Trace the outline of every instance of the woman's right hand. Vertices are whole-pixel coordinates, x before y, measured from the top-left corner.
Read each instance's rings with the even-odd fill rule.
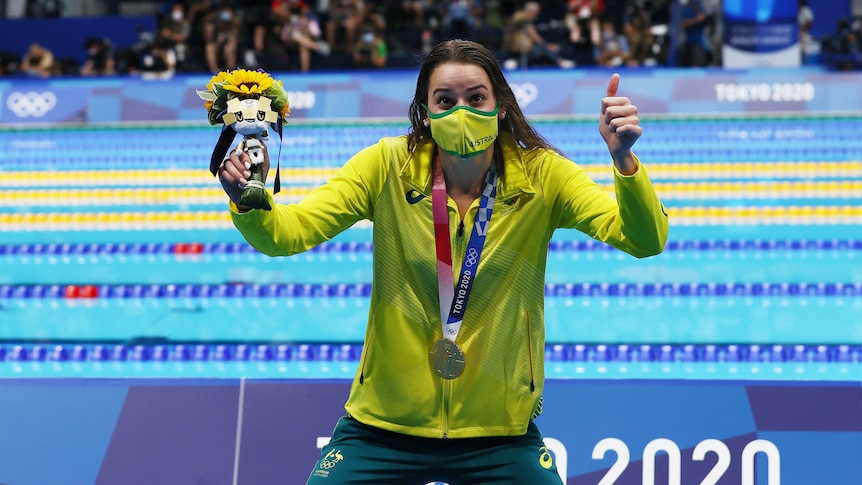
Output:
[[[242,206],[240,202],[243,190],[248,182],[250,175],[251,159],[247,153],[236,146],[230,150],[227,157],[223,161],[218,170],[218,176],[224,190],[227,195],[243,213],[251,208]],[[264,180],[266,180],[270,166],[268,151],[265,144],[261,142],[264,157],[263,168]]]

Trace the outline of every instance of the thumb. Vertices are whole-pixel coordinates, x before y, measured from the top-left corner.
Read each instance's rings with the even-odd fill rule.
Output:
[[[620,81],[620,76],[618,73],[614,73],[610,79],[607,88],[606,96],[611,97],[616,96],[619,87]]]

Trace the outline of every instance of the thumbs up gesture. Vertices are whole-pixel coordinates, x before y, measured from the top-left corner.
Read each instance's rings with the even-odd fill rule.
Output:
[[[643,130],[639,123],[637,107],[631,104],[630,98],[617,96],[620,82],[620,75],[616,73],[611,76],[608,84],[606,95],[602,100],[599,128],[601,135],[605,141],[617,167],[624,174],[634,173],[636,167],[631,149],[634,144],[641,135]]]

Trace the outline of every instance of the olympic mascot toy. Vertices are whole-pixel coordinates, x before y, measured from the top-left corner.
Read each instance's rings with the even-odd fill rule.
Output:
[[[265,180],[263,170],[264,148],[261,142],[268,140],[269,129],[274,129],[281,138],[284,121],[289,114],[288,96],[280,81],[275,81],[266,71],[238,69],[231,71],[223,71],[212,77],[205,90],[197,90],[198,96],[205,101],[209,121],[211,125],[224,124],[222,131],[212,154],[209,170],[215,176],[237,134],[244,136],[237,149],[237,153],[246,152],[251,159],[250,176],[241,196],[241,204],[247,207],[270,210],[265,191]],[[276,194],[280,189],[280,170],[277,166],[273,190]]]

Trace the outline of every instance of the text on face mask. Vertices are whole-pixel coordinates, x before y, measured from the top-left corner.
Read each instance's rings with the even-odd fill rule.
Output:
[[[498,132],[494,132],[493,134],[478,138],[474,140],[467,140],[468,146],[472,148],[483,145],[496,139]]]

